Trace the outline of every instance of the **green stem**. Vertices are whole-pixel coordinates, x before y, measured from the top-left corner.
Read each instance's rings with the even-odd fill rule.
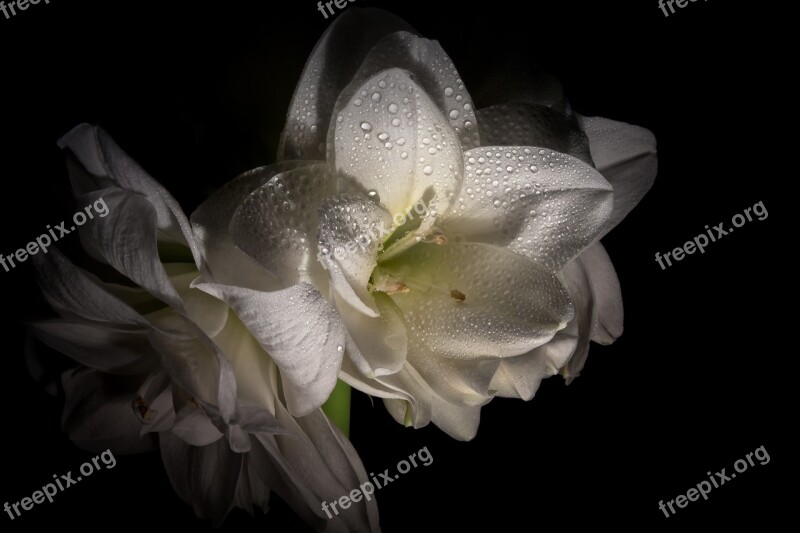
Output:
[[[349,439],[350,412],[351,398],[351,387],[339,379],[329,398],[323,405],[322,408],[325,413],[339,428]]]

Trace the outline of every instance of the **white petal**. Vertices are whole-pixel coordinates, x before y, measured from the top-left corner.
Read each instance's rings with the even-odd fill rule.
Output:
[[[277,164],[252,170],[241,175],[225,185],[201,205],[191,216],[192,227],[204,260],[213,279],[218,283],[233,284],[259,290],[274,290],[278,288],[277,283],[269,273],[254,260],[234,245],[229,232],[229,225],[237,209],[249,194],[263,185],[279,173],[309,165],[305,161],[286,161]]]
[[[143,195],[156,211],[156,228],[175,242],[189,245],[197,262],[199,258],[199,251],[196,247],[188,220],[176,200],[156,181],[122,150],[104,130],[84,123],[74,128],[58,141],[59,148],[70,150],[89,174],[98,179],[96,186],[73,179],[76,196],[92,192],[107,185],[109,179],[120,188]]]
[[[78,316],[91,321],[143,327],[149,327],[148,322],[128,305],[102,288],[101,283],[96,277],[74,265],[58,250],[54,248],[46,254],[38,254],[33,258],[39,284],[48,304],[63,316],[72,317]]]
[[[576,259],[565,266],[560,274],[563,278],[575,306],[575,318],[568,329],[577,339],[577,344],[574,352],[566,365],[561,369],[561,373],[569,383],[580,374],[588,355],[593,329],[597,321],[596,306],[590,279],[583,264],[580,259]]]
[[[339,296],[360,312],[373,317],[377,316],[374,300],[367,290],[369,279],[377,263],[376,259],[381,242],[382,228],[386,231],[392,226],[391,218],[386,210],[371,200],[353,195],[338,195],[323,202],[319,210],[320,228],[319,243],[322,262],[329,271],[333,288]]]
[[[275,412],[275,392],[270,385],[270,374],[271,368],[274,364],[269,356],[245,327],[232,310],[225,327],[213,340],[228,357],[236,375],[238,396],[240,400],[254,404],[272,413]]]
[[[99,371],[120,374],[140,374],[157,363],[157,356],[148,342],[146,329],[131,330],[83,321],[54,320],[35,323],[30,327],[35,336],[51,348],[64,354],[85,366]]]
[[[336,299],[336,308],[347,329],[348,337],[346,349],[347,355],[353,362],[361,374],[370,378],[395,373],[401,369],[406,358],[407,347],[406,324],[399,309],[388,296],[376,292],[373,296],[379,316],[371,317],[356,311],[346,302]]]
[[[176,421],[172,430],[173,433],[192,446],[205,446],[213,443],[221,439],[223,435],[212,422],[202,408],[191,404],[188,404],[176,414]]]
[[[292,99],[278,152],[278,159],[307,159],[325,160],[327,132],[335,103],[341,91],[350,81],[367,53],[384,35],[401,30],[411,30],[407,23],[386,11],[368,8],[364,9],[351,9],[339,14],[317,43],[307,62]]]
[[[402,371],[381,379],[401,389],[406,390],[413,400],[406,402],[399,400],[384,400],[388,410],[399,423],[417,428],[423,427],[431,421],[451,437],[458,440],[467,441],[472,439],[476,436],[480,419],[480,406],[474,405],[466,405],[462,402],[451,403],[438,394],[411,365],[407,364]]]
[[[255,259],[278,279],[283,287],[290,286],[302,281],[326,277],[316,256],[319,223],[317,210],[323,201],[335,192],[335,180],[323,163],[284,172],[277,175],[247,196],[235,213],[230,224],[230,232],[235,245]]]
[[[149,334],[151,345],[162,357],[160,362],[175,383],[207,409],[218,409],[226,424],[234,414],[237,395],[235,375],[230,362],[218,346],[195,324],[186,318],[168,309],[147,315],[148,319],[152,321],[154,328]]]
[[[577,337],[567,333],[568,328],[556,334],[554,338],[544,345],[536,348],[532,352],[515,357],[502,360],[496,373],[491,382],[490,389],[495,390],[500,397],[518,398],[526,401],[532,399],[538,389],[542,379],[555,375],[566,363],[575,351],[578,343]]]
[[[643,128],[598,117],[577,117],[589,139],[592,158],[595,162],[596,167],[611,184],[614,191],[614,208],[600,238],[616,226],[639,202],[653,185],[658,170],[656,139],[651,132]]]
[[[283,290],[269,293],[222,285],[203,283],[196,287],[223,300],[231,306],[244,324],[279,367],[289,410],[295,416],[302,416],[321,406],[328,398],[336,383],[338,371],[341,365],[346,336],[345,330],[337,314],[314,287],[306,283],[299,284]]]
[[[467,165],[464,186],[459,199],[460,208],[454,208],[441,225],[447,235],[461,235],[468,241],[487,242],[508,248],[531,259],[541,266],[555,272],[593,242],[606,222],[613,206],[612,187],[595,169],[570,156],[542,148],[505,146],[482,148],[465,153]]]
[[[536,146],[571,155],[592,166],[588,140],[575,118],[552,108],[541,105],[522,103],[498,105],[480,109],[477,114],[482,143],[486,146]]]
[[[421,198],[431,188],[435,197],[429,203],[443,213],[460,186],[463,168],[460,145],[454,130],[435,104],[408,72],[391,68],[370,78],[342,110],[335,120],[335,170],[351,178],[366,191],[374,191],[392,216],[403,213],[405,209]]]
[[[407,286],[411,290],[394,294],[392,298],[400,307],[409,326],[433,352],[458,359],[505,357],[520,355],[546,342],[572,318],[572,309],[566,292],[556,277],[526,258],[503,249],[483,244],[468,243],[439,245],[421,243],[396,258],[381,264],[381,268]]]
[[[593,330],[592,340],[602,344],[611,344],[622,335],[624,314],[620,284],[613,265],[604,247],[600,243],[596,243],[584,251],[578,258],[583,264],[590,281],[594,296],[594,301],[597,308],[597,323]]]
[[[218,527],[223,521],[233,506],[244,455],[232,452],[225,440],[221,439],[207,446],[190,446],[177,437],[164,433],[160,439],[162,459],[169,478],[175,490],[186,502],[191,504],[196,515],[201,518],[211,520],[213,526]]]
[[[375,92],[368,92],[365,97],[359,90],[369,78],[387,69],[396,68],[408,71],[437,105],[440,111],[447,119],[459,138],[464,150],[480,146],[480,138],[472,100],[465,88],[463,82],[452,61],[442,48],[438,42],[422,38],[405,31],[401,31],[386,36],[372,48],[351,82],[342,92],[332,115],[337,116],[354,95],[358,94],[363,102],[374,97]]]
[[[177,309],[182,309],[182,302],[166,273],[159,257],[156,236],[158,229],[157,213],[153,205],[141,195],[118,189],[89,193],[81,198],[90,201],[101,195],[108,206],[109,214],[105,217],[96,219],[84,225],[84,231],[88,234],[103,258],[118,271],[159,299]]]
[[[133,410],[136,389],[135,382],[131,379],[111,376],[86,368],[66,371],[62,377],[65,394],[65,403],[62,424],[70,439],[81,448],[89,451],[98,452],[111,449],[114,454],[133,454],[153,450],[156,444],[152,435],[140,436],[140,423]]]

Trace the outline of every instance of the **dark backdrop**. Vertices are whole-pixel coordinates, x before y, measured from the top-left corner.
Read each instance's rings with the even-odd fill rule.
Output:
[[[527,1],[459,2],[357,0],[356,5],[382,6],[407,19],[422,35],[439,40],[458,66],[469,89],[497,61],[539,61],[562,80],[575,110],[642,125],[656,133],[661,168],[656,184],[642,204],[604,241],[622,282],[626,316],[626,334],[612,347],[594,346],[582,376],[567,388],[560,378],[547,379],[531,403],[498,399],[483,409],[479,436],[470,443],[454,442],[433,426],[414,431],[395,425],[379,402],[355,396],[352,438],[369,471],[382,471],[426,445],[435,459],[430,467],[416,469],[378,493],[384,531],[534,531],[539,526],[632,526],[639,530],[706,525],[773,524],[788,513],[796,472],[788,437],[797,423],[789,408],[789,381],[796,348],[792,334],[795,262],[787,257],[792,245],[779,201],[789,195],[794,176],[782,168],[792,153],[778,147],[789,101],[777,97],[783,72],[793,64],[779,23],[789,15],[755,3],[696,2],[665,19],[655,0],[622,2]],[[3,184],[0,253],[10,253],[73,212],[63,157],[54,141],[79,121],[96,122],[173,193],[188,213],[214,189],[241,172],[273,161],[287,105],[309,51],[330,22],[320,15],[313,0],[253,3],[225,2],[98,2],[51,0],[0,22],[0,174]],[[74,469],[91,455],[80,451],[60,432],[61,400],[47,396],[28,376],[23,358],[24,322],[48,314],[28,265],[0,274],[6,347],[2,373],[3,468],[0,502],[21,500],[57,474]],[[174,494],[157,456],[118,457],[118,466],[57,496],[54,504],[38,505],[13,522],[2,514],[3,531],[45,526],[127,531],[150,527],[208,528]],[[770,214],[662,272],[654,260],[655,251],[664,253],[762,200]],[[683,492],[762,445],[772,457],[768,466],[756,466],[667,520],[656,505]],[[275,500],[271,514],[253,519],[236,510],[224,525],[223,530],[305,531],[288,509]]]

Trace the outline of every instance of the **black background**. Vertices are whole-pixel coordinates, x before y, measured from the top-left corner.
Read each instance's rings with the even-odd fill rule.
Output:
[[[407,19],[422,35],[442,42],[470,88],[493,63],[539,61],[561,79],[575,110],[641,125],[653,131],[659,142],[660,169],[656,184],[640,206],[604,240],[622,283],[626,316],[626,334],[611,347],[593,346],[584,373],[568,388],[559,377],[545,381],[532,402],[497,399],[483,409],[479,435],[470,443],[454,442],[433,426],[414,431],[395,424],[380,403],[355,394],[352,439],[369,471],[382,471],[426,445],[435,460],[430,467],[415,469],[378,493],[383,531],[532,531],[541,526],[632,526],[646,530],[702,524],[712,526],[758,523],[768,531],[788,514],[796,471],[788,439],[797,422],[789,410],[789,381],[797,347],[793,337],[794,272],[786,211],[777,206],[795,178],[780,166],[793,155],[777,147],[786,110],[775,89],[790,62],[779,22],[789,16],[757,3],[695,2],[666,19],[654,0],[622,2],[527,1],[457,2],[357,0],[356,5],[382,6]],[[63,157],[54,142],[79,121],[99,123],[191,212],[211,191],[238,173],[273,161],[287,106],[308,54],[331,20],[324,20],[313,0],[253,3],[221,2],[91,2],[51,0],[0,22],[0,174],[5,191],[0,201],[1,253],[9,254],[73,212]],[[0,502],[15,502],[92,456],[71,444],[60,430],[61,399],[48,397],[25,371],[23,321],[49,316],[28,265],[0,274],[3,297],[2,456]],[[12,521],[2,513],[3,531],[45,526],[127,531],[150,527],[207,528],[173,492],[157,456],[118,457],[118,463]],[[673,248],[762,200],[770,214],[662,272],[653,258]],[[671,500],[700,482],[763,444],[771,458],[667,519],[658,508],[658,500]],[[305,526],[275,499],[270,514],[251,518],[240,510],[231,513],[222,530],[303,531]]]

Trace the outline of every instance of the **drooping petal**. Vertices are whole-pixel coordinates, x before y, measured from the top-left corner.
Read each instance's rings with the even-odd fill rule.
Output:
[[[171,429],[172,433],[180,438],[188,444],[192,446],[206,446],[222,439],[223,434],[212,422],[208,415],[199,406],[188,403],[176,414],[176,420],[174,425]]]
[[[394,259],[381,263],[380,267],[406,288],[391,295],[402,311],[409,326],[431,351],[444,356],[460,359],[510,357],[522,354],[546,342],[572,318],[572,309],[567,293],[555,276],[523,256],[490,245],[470,243],[438,245],[421,243]]]
[[[175,490],[187,503],[191,504],[196,515],[201,518],[210,520],[214,526],[219,526],[225,518],[233,506],[237,486],[242,466],[243,455],[232,452],[224,438],[206,446],[192,446],[168,432],[160,434],[161,457],[170,480]]]
[[[549,149],[576,157],[589,165],[593,165],[588,139],[575,118],[559,111],[543,105],[518,103],[514,104],[498,105],[480,109],[477,113],[481,134],[481,141],[486,146],[535,146]]]
[[[234,245],[229,232],[229,225],[236,211],[249,194],[263,185],[279,173],[309,165],[306,161],[285,161],[276,164],[251,170],[230,181],[203,203],[191,216],[192,227],[203,258],[212,278],[219,283],[236,285],[259,290],[275,290],[279,287],[269,272]]]
[[[650,131],[637,126],[598,117],[579,117],[578,120],[589,139],[591,154],[597,169],[613,185],[614,195],[614,208],[600,238],[617,225],[641,200],[653,185],[657,173],[658,163],[655,137]]]
[[[292,99],[278,152],[278,160],[294,159],[325,160],[326,156],[325,144],[333,109],[340,92],[350,81],[367,53],[384,35],[401,30],[413,31],[405,21],[383,10],[367,8],[363,9],[349,9],[339,14],[317,43],[307,62]]]
[[[578,258],[583,264],[591,285],[597,310],[597,318],[592,335],[592,340],[601,344],[611,344],[622,335],[624,314],[620,284],[613,265],[604,247],[600,243],[596,243],[584,251]]]
[[[375,318],[359,312],[340,298],[335,299],[336,309],[347,329],[348,337],[346,349],[347,355],[354,363],[362,375],[372,378],[395,373],[401,369],[406,359],[407,347],[407,327],[399,309],[388,296],[376,292],[373,296],[379,314]]]
[[[566,363],[575,351],[578,344],[578,337],[569,333],[570,325],[566,329],[556,334],[552,340],[528,353],[515,357],[502,360],[491,382],[490,389],[495,390],[498,396],[521,399],[527,401],[533,398],[543,379],[557,374]]]
[[[157,363],[157,356],[148,342],[146,329],[126,329],[86,321],[52,320],[32,324],[31,330],[37,338],[51,348],[64,354],[83,365],[96,370],[116,374],[141,374]]]
[[[568,384],[579,375],[587,359],[594,327],[597,321],[597,314],[594,294],[588,274],[582,261],[578,258],[566,265],[560,273],[574,303],[575,309],[575,318],[568,331],[577,337],[577,344],[574,352],[565,366],[560,370]]]
[[[325,416],[321,410],[317,410],[308,415],[297,419],[298,426],[302,429],[318,452],[324,464],[343,487],[353,490],[369,480],[360,458],[352,444],[330,420]],[[362,500],[362,504],[354,504],[355,510],[353,520],[355,526],[354,532],[362,528],[366,531],[378,531],[378,511],[376,499],[370,501]]]
[[[245,327],[235,313],[231,311],[225,327],[213,340],[229,358],[236,376],[238,396],[241,401],[248,402],[274,413],[275,409],[274,405],[276,392],[270,385],[270,370],[274,364],[255,338]]]
[[[317,258],[318,208],[325,199],[335,193],[335,180],[325,164],[317,164],[280,173],[248,195],[236,211],[230,223],[230,231],[234,244],[257,261],[280,281],[281,289],[303,281],[316,280],[325,277]]]
[[[114,454],[135,454],[153,450],[156,444],[152,435],[140,436],[141,425],[133,410],[133,402],[135,397],[137,382],[136,378],[112,376],[88,369],[83,368],[68,371],[63,374],[62,381],[65,393],[65,403],[62,421],[62,425],[71,440],[82,449],[95,452],[111,449]]]
[[[405,31],[400,31],[386,36],[377,43],[367,55],[351,83],[341,92],[332,116],[337,116],[356,95],[363,101],[373,98],[379,93],[365,91],[362,86],[372,77],[384,70],[394,68],[407,70],[437,105],[440,111],[447,119],[460,140],[462,148],[466,150],[480,146],[480,139],[472,100],[454,64],[438,42],[422,38]]]
[[[320,227],[319,244],[323,265],[329,270],[333,289],[357,311],[372,317],[378,316],[372,295],[368,293],[367,286],[373,270],[377,263],[376,257],[379,249],[382,245],[381,236],[392,224],[390,215],[384,208],[367,198],[346,194],[332,197],[322,203],[319,210]]]
[[[304,282],[283,290],[269,293],[236,287],[201,282],[196,287],[226,302],[234,310],[245,326],[280,368],[284,392],[290,412],[295,416],[302,416],[321,406],[327,399],[335,385],[345,346],[346,332],[337,314],[314,287]]]
[[[593,242],[606,222],[613,206],[612,187],[595,169],[570,156],[542,148],[505,146],[481,148],[466,153],[466,176],[458,204],[442,223],[442,227],[447,235],[462,235],[466,241],[484,242],[507,247],[515,252],[530,258],[542,267],[555,272]]]
[[[421,198],[429,188],[433,191],[432,207],[442,212],[446,211],[461,182],[463,167],[460,144],[455,132],[437,106],[408,72],[396,68],[381,72],[369,79],[341,111],[335,120],[334,155],[333,165],[338,172],[354,180],[364,191],[375,192],[392,216],[403,213],[405,209]],[[366,90],[367,98],[360,95]]]
[[[432,422],[454,439],[465,441],[473,439],[477,433],[480,419],[480,405],[468,405],[461,402],[451,402],[439,395],[437,390],[428,385],[424,378],[410,364],[406,364],[404,368],[396,374],[381,379],[385,382],[391,382],[394,387],[407,391],[411,399],[407,401],[403,400],[387,399],[383,400],[387,409],[397,422],[410,427],[420,428]]]
[[[64,256],[59,250],[54,248],[46,254],[38,254],[33,258],[38,281],[43,294],[49,305],[64,317],[79,317],[95,322],[144,327],[149,327],[148,322],[128,305],[102,288],[101,283],[95,276],[77,267]]]
[[[58,141],[59,147],[70,151],[89,174],[100,179],[94,184],[73,179],[76,197],[102,189],[110,180],[122,189],[143,195],[156,212],[156,228],[175,242],[187,245],[191,249],[196,261],[199,261],[199,251],[196,246],[188,220],[177,202],[164,187],[156,181],[116,144],[110,136],[101,128],[80,123]]]
[[[97,218],[84,226],[84,230],[106,262],[128,278],[164,302],[177,309],[182,310],[182,302],[163,267],[159,257],[156,237],[158,229],[157,210],[143,195],[119,189],[111,189],[89,193],[81,197],[85,201],[94,201],[101,196],[108,206],[109,214],[102,218]]]
[[[174,312],[170,308],[146,315],[154,326],[149,335],[150,343],[161,356],[161,364],[172,380],[188,394],[207,409],[217,409],[225,423],[229,422],[234,415],[237,395],[237,386],[233,367],[225,354],[199,327],[186,317]]]

